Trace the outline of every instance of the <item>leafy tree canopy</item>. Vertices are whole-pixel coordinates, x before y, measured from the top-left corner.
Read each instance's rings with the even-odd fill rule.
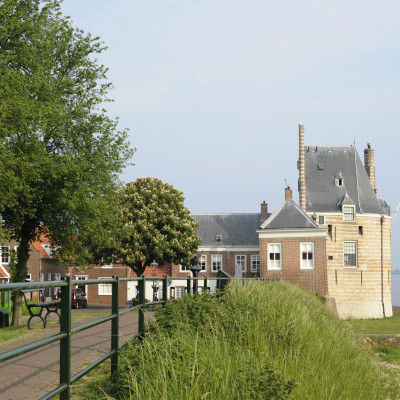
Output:
[[[134,182],[127,183],[121,193],[121,212],[122,226],[119,233],[116,258],[133,269],[138,275],[142,274],[145,268],[154,260],[160,265],[165,262],[179,264],[186,262],[195,254],[201,241],[196,235],[197,222],[190,216],[190,212],[184,205],[184,197],[182,193],[171,185],[154,178],[139,178]]]
[[[3,190],[0,199],[0,211],[4,228],[12,238],[20,242],[15,280],[25,280],[26,264],[29,254],[29,242],[37,237],[45,228],[49,237],[58,247],[60,260],[78,264],[89,263],[100,256],[102,247],[106,246],[113,220],[112,208],[116,192],[120,185],[118,175],[125,166],[132,154],[127,138],[127,132],[117,130],[117,121],[108,117],[102,106],[112,85],[106,79],[107,69],[98,63],[95,57],[105,49],[99,39],[74,28],[69,18],[62,15],[59,0],[2,0],[0,6],[0,183]]]

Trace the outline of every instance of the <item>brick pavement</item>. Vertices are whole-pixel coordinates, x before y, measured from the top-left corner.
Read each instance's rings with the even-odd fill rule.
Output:
[[[58,385],[59,377],[59,341],[31,352],[20,356],[0,364],[0,400],[29,400],[38,399]],[[111,321],[105,323],[73,335],[71,341],[71,374],[74,375],[102,356],[110,350],[111,339]],[[59,325],[53,322],[45,330],[41,329],[39,324],[34,326],[33,330],[19,339],[12,340],[6,343],[2,343],[0,351],[2,353],[15,348],[55,334],[59,332]],[[137,333],[138,325],[138,313],[129,313],[120,318],[120,334],[122,338],[128,338]],[[76,326],[84,324],[102,317],[90,315],[90,311],[107,315],[108,310],[94,308],[87,311],[87,316],[76,319],[72,315],[72,325]],[[75,312],[81,313],[82,309]]]

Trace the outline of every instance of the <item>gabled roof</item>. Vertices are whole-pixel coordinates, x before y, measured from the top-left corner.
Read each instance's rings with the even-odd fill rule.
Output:
[[[305,146],[305,164],[306,210],[310,212],[336,212],[341,211],[340,199],[347,195],[352,199],[356,207],[357,213],[387,214],[380,204],[373,189],[369,178],[356,149],[352,146],[348,147],[337,147]],[[335,180],[340,174],[343,178],[342,186],[336,185]]]
[[[45,234],[41,234],[40,238],[32,243],[32,245],[35,249],[36,250],[40,252],[40,258],[44,259],[48,259],[52,258],[50,253],[52,252],[46,252],[46,247],[49,248],[51,247],[50,242],[50,241]]]
[[[0,278],[9,278],[10,276],[3,266],[0,263]]]
[[[318,228],[318,226],[296,203],[291,199],[286,199],[276,211],[261,225],[260,229],[299,229]]]
[[[346,191],[345,195],[344,195],[340,198],[338,203],[338,207],[345,205],[356,205],[356,204],[353,200],[348,194]]]
[[[199,224],[196,232],[202,242],[202,246],[209,245],[217,246],[218,245],[249,245],[251,246],[259,244],[258,235],[256,231],[262,222],[260,213],[255,213],[253,214],[192,214],[192,216]],[[220,235],[220,241],[217,241],[217,235]]]

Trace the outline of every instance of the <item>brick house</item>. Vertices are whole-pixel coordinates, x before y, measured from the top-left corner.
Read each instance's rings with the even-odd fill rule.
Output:
[[[36,250],[32,244],[30,246],[30,255],[28,267],[28,273],[26,277],[26,282],[33,281],[39,281],[41,277],[40,257],[40,253]],[[0,246],[0,270],[4,270],[7,275],[7,280],[9,277],[9,265],[11,261],[11,255],[12,251],[17,251],[18,245],[16,241],[12,240],[7,243],[2,243]]]
[[[292,191],[288,186],[285,190],[285,201],[261,226],[258,231],[261,262],[261,277],[263,278],[283,280],[298,284],[325,297],[328,293],[327,288],[326,265],[326,228],[320,228],[292,199]]]

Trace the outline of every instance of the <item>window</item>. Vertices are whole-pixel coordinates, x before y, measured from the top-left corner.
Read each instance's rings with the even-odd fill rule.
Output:
[[[98,286],[98,294],[101,295],[112,295],[112,284],[110,283],[100,283]],[[101,277],[98,279],[111,279],[111,277]]]
[[[357,242],[344,242],[344,266],[347,267],[357,267]]]
[[[241,267],[242,273],[246,273],[246,256],[244,255],[235,255],[235,266],[238,265],[242,266]]]
[[[61,273],[57,273],[53,274],[55,275],[55,281],[60,281],[61,279]],[[57,295],[59,289],[62,289],[59,287],[55,287],[53,288],[54,290],[54,295]]]
[[[281,244],[279,243],[271,243],[269,244],[268,245],[268,269],[273,270],[280,270],[282,269],[281,258]]]
[[[355,206],[343,206],[342,212],[343,210],[343,221],[354,221],[355,219]]]
[[[258,255],[251,255],[251,272],[259,272],[260,270],[260,256]]]
[[[186,292],[186,287],[182,286],[179,286],[175,287],[175,296],[173,297],[177,298],[180,298],[184,296]]]
[[[361,235],[363,235],[363,226],[359,226],[358,228],[360,236]]]
[[[183,272],[190,271],[190,267],[189,266],[180,264],[180,272]]]
[[[1,258],[1,262],[7,264],[11,263],[10,262],[10,247],[8,246],[0,246]]]
[[[207,257],[206,255],[202,255],[200,258],[200,260],[199,264],[201,267],[201,271],[207,271]]]
[[[212,271],[215,272],[219,270],[222,270],[222,255],[220,254],[212,254],[211,257]]]
[[[300,243],[300,269],[314,269],[314,243],[312,242],[309,242],[305,243]]]
[[[324,216],[319,216],[319,225],[324,225],[325,224],[325,220]]]
[[[31,274],[27,274],[25,280],[25,282],[31,282],[32,280],[32,275]]]

